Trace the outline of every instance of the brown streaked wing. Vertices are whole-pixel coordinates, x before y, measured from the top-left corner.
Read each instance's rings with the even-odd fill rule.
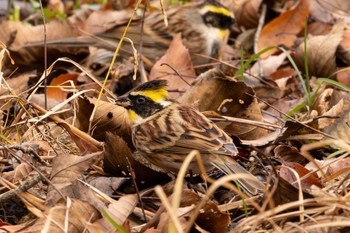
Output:
[[[148,121],[134,128],[134,143],[137,149],[149,153],[154,152],[158,152],[182,154],[187,154],[194,150],[198,150],[202,153],[215,153],[229,155],[233,155],[237,154],[237,150],[230,137],[225,133],[221,129],[192,107],[180,105],[176,103],[171,106],[156,114]]]
[[[178,104],[173,104],[172,106],[168,107],[152,116],[151,116],[149,120],[139,125],[137,125],[132,129],[133,133],[133,141],[135,146],[138,150],[143,151],[147,153],[153,153],[162,152],[174,146],[176,142],[181,136],[184,132],[183,127],[177,121],[173,122],[174,114],[174,106]]]
[[[236,155],[238,151],[233,143],[231,138],[221,129],[202,114],[193,108],[188,106],[179,106],[179,113],[180,115],[179,119],[185,119],[183,126],[185,130],[180,139],[176,143],[176,147],[187,148],[191,148],[191,150],[194,148],[198,150],[202,153],[206,153],[209,152],[228,155]]]

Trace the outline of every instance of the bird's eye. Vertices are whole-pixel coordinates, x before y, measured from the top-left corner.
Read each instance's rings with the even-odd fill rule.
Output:
[[[138,98],[137,96],[136,103],[138,104],[142,104],[146,102],[146,101],[145,97],[141,96],[139,96]]]
[[[209,13],[208,13],[204,15],[204,20],[207,25],[214,26],[213,24],[215,23],[215,19],[213,15]]]

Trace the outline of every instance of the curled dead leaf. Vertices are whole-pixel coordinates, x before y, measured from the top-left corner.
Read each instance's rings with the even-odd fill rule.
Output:
[[[103,211],[104,213],[104,217],[100,219],[99,219],[88,226],[88,229],[92,232],[114,232],[115,228],[111,223],[106,217],[107,214],[114,221],[119,225],[124,225],[126,222],[127,218],[132,212],[136,206],[138,202],[138,199],[136,194],[131,194],[133,195],[125,195],[121,197],[118,201],[112,201],[106,209],[105,207]]]
[[[305,157],[301,155],[301,153],[294,147],[283,145],[278,145],[274,150],[275,157],[280,158],[284,161],[289,162],[296,162],[300,164],[303,163],[307,162],[306,161]]]
[[[246,1],[241,1],[238,3],[240,4],[235,7],[234,12],[235,18],[238,24],[241,26],[245,27],[246,29],[255,28],[257,27],[259,19],[259,9],[262,2],[262,0],[244,0]]]
[[[68,94],[73,91],[73,89],[77,84],[77,82],[78,74],[74,73],[65,73],[67,74],[62,74],[55,78],[51,81],[49,87],[47,87],[47,97],[62,102],[67,99]]]
[[[130,146],[132,145],[131,136],[131,129],[130,124],[129,117],[125,108],[115,105],[111,103],[100,100],[93,119],[91,132],[93,137],[101,141],[105,141],[106,132],[113,132],[122,137]],[[80,129],[86,132],[89,130],[89,122],[94,106],[96,100],[88,98],[79,98],[78,102],[79,106],[77,116],[78,124]]]
[[[214,111],[221,115],[229,116],[251,120],[262,121],[262,117],[261,112],[256,100],[254,98],[254,90],[242,82],[237,82],[232,79],[227,78],[223,73],[216,69],[212,69],[199,76],[191,88],[181,97],[180,102],[197,107],[201,112],[208,111]],[[241,139],[256,139],[267,133],[266,130],[255,126],[223,122],[216,123],[223,128],[227,132],[237,136]]]

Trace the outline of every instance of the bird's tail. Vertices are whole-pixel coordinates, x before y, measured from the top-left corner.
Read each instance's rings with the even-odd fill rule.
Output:
[[[258,178],[253,175],[239,164],[238,162],[231,158],[227,156],[215,156],[215,155],[210,157],[212,165],[224,172],[224,173],[229,174],[233,174],[242,175],[242,178],[238,178],[237,181],[241,187],[243,189],[248,192],[249,195],[252,196],[264,191],[265,187],[265,185]]]

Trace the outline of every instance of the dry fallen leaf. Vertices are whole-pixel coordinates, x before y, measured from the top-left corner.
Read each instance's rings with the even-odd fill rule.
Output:
[[[9,181],[14,183],[21,180],[26,177],[28,177],[29,173],[33,170],[31,166],[29,164],[25,163],[20,163],[15,169],[15,170],[8,172],[3,172],[1,177]]]
[[[181,38],[181,34],[177,34],[171,43],[167,51],[155,64],[151,70],[149,80],[163,79],[168,81],[168,89],[173,91],[170,94],[171,98],[175,99],[179,97],[185,90],[189,88],[189,84],[191,84],[194,80],[195,75],[195,71],[193,67],[190,55],[188,50],[183,44]],[[174,73],[174,70],[179,73],[181,77]]]
[[[336,75],[336,80],[341,83],[348,86],[349,88],[350,86],[350,69],[349,69],[350,67],[344,67],[346,68],[338,69],[339,73],[338,71]]]
[[[41,46],[25,47],[29,45],[38,42],[42,43],[44,36],[44,25],[32,26],[25,25],[19,22],[3,20],[0,24],[0,41],[6,44],[11,52],[11,57],[15,60],[17,65],[26,66],[30,66],[33,70],[33,64],[42,63],[44,51],[43,43]],[[76,37],[79,35],[78,31],[74,28],[66,21],[51,21],[45,25],[47,33],[46,34],[47,40],[56,40],[60,38],[72,37]],[[57,58],[66,54],[71,54],[75,56],[87,55],[88,51],[87,48],[74,48],[61,46],[60,48],[49,47],[47,55],[48,60],[48,64],[52,63]]]
[[[236,19],[238,24],[241,26],[245,27],[246,29],[255,28],[257,27],[259,19],[259,11],[262,1],[263,0],[246,0],[244,1],[240,1],[238,6],[236,6],[234,10],[235,19]]]
[[[47,88],[47,97],[62,102],[67,99],[68,94],[72,92],[75,88],[77,84],[77,79],[79,75],[75,73],[65,73],[67,74],[62,74],[52,80]]]
[[[348,143],[350,143],[350,132],[349,127],[350,117],[350,113],[349,102],[348,102],[345,108],[338,116],[339,118],[334,121],[334,123],[325,128],[323,131],[335,137],[343,140]]]
[[[106,208],[104,210],[109,216],[111,218],[119,225],[123,225],[126,221],[128,216],[132,213],[138,202],[138,198],[136,194],[131,194],[129,195],[125,195],[121,197],[118,201],[114,201]],[[102,217],[104,218],[99,219],[88,226],[88,229],[96,232],[113,232],[115,231],[115,227],[110,223],[106,217]]]
[[[92,126],[91,133],[92,131],[92,136],[98,140],[103,141],[105,140],[106,132],[112,132],[117,134],[123,138],[130,146],[132,145],[131,136],[131,129],[129,119],[129,117],[125,108],[116,105],[109,102],[104,101],[100,100],[94,116],[94,118],[91,124]],[[79,105],[77,114],[78,128],[86,132],[88,131],[89,127],[89,122],[94,106],[96,99],[86,98],[79,98],[78,103]]]
[[[274,72],[282,65],[285,60],[287,56],[285,53],[281,53],[281,54],[274,56],[270,56],[267,58],[263,60],[259,61],[256,62],[249,71],[250,74],[260,77],[267,77],[271,75]]]
[[[82,173],[86,170],[97,160],[99,155],[102,153],[100,152],[95,153],[83,156],[68,155],[64,154],[58,155],[54,158],[52,165],[52,171],[50,176],[51,184],[48,189],[46,201],[47,206],[52,206],[63,197],[57,191],[71,185],[73,181],[81,177]]]
[[[349,11],[350,13],[350,5],[348,0],[334,0],[330,1],[322,0],[315,0],[311,2],[313,3],[311,4],[319,4],[322,10],[319,15],[321,19],[327,18],[331,18],[326,14],[330,14],[333,20],[336,19],[340,19],[345,20],[348,25],[350,22]],[[327,22],[332,23],[332,20]]]
[[[283,162],[284,166],[280,169],[280,177],[281,177],[297,188],[298,188],[297,178],[291,170],[292,169],[294,169],[294,172],[295,170],[301,179],[303,176],[307,175],[309,176],[305,179],[301,180],[301,187],[303,191],[307,191],[310,190],[311,186],[314,185],[319,186],[317,187],[322,187],[320,180],[315,174],[308,175],[311,172],[303,166],[297,163],[293,162]]]
[[[47,208],[46,212],[45,217],[39,219],[31,226],[25,229],[25,232],[44,232],[42,231],[51,232],[61,232],[67,225],[67,231],[65,232],[76,233],[83,232],[86,228],[87,224],[92,221],[99,217],[99,212],[94,208],[87,202],[76,199],[69,199],[69,204],[63,203],[61,202],[50,208]]]
[[[126,182],[129,178],[119,177],[111,177],[100,176],[96,177],[90,177],[92,178],[88,179],[88,183],[92,186],[96,188],[102,192],[108,195],[108,196],[112,196],[115,191]]]
[[[344,29],[344,24],[341,22],[337,22],[333,27],[332,31],[327,35],[311,36],[306,40],[307,46],[308,72],[310,76],[323,77],[328,77],[336,71],[336,50],[343,37]],[[304,42],[298,47],[294,56],[293,57],[295,62],[300,69],[304,70],[304,64],[305,66],[304,57]]]
[[[290,162],[295,162],[301,164],[306,162],[306,161],[305,157],[301,155],[297,148],[284,145],[279,145],[274,149],[274,153],[277,158],[281,158],[283,161]]]
[[[346,26],[344,32],[343,37],[340,43],[338,48],[337,49],[337,56],[341,58],[347,65],[350,65],[350,27],[348,26]]]
[[[136,178],[136,182],[139,188],[146,187],[150,187],[148,186],[158,184],[167,180],[170,178],[164,173],[161,173],[147,167],[138,161],[134,158],[129,147],[133,148],[133,143],[127,145],[122,138],[115,134],[116,133],[107,132],[106,136],[105,149],[105,155],[103,159],[103,168],[105,172],[111,175],[115,176],[130,177],[132,176],[131,172],[133,172]],[[130,186],[130,189],[133,189],[133,186]]]
[[[263,28],[259,37],[258,46],[258,50],[260,51],[270,46],[284,45],[288,47],[293,47],[295,38],[296,38],[298,33],[305,27],[306,19],[309,14],[308,4],[308,0],[299,0],[297,4],[291,9],[283,13],[279,16],[275,18],[266,25]],[[261,55],[262,58],[266,58],[271,55],[275,53],[278,49],[272,49]]]
[[[218,207],[214,202],[209,200],[201,210],[201,211],[196,219],[195,223],[198,227],[206,232],[216,233],[220,233],[225,232],[230,222],[230,218],[228,214],[220,211]],[[180,209],[179,207],[178,217],[182,227],[184,228],[188,227],[188,221],[195,207],[200,201],[202,197],[190,190],[186,189],[182,191],[181,198]],[[161,216],[157,229],[162,230],[162,232],[167,232],[169,220],[169,215],[165,212]]]
[[[350,172],[349,170],[350,166],[350,158],[345,158],[340,160],[339,160],[336,162],[329,165],[327,171],[327,175],[329,176],[339,173],[337,172],[341,172],[340,174],[344,177],[346,177]]]
[[[254,98],[254,91],[243,82],[237,82],[227,77],[217,69],[212,69],[199,76],[191,88],[181,97],[180,102],[184,104],[191,105],[198,108],[200,112],[209,111],[213,111],[221,115],[234,117],[258,121],[262,121],[262,117],[261,112],[256,100]],[[238,124],[234,122],[217,122],[218,125],[223,128],[226,132],[237,136],[241,139],[249,138],[251,140],[259,138],[267,134],[266,130],[258,127],[246,124]]]

